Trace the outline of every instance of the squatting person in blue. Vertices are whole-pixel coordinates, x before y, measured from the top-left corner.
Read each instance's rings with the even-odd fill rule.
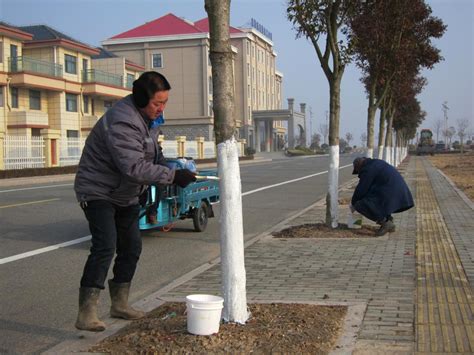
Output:
[[[357,174],[359,178],[359,182],[354,192],[351,203],[351,211],[356,210],[364,216],[380,225],[377,235],[381,236],[387,233],[395,231],[395,226],[391,214],[406,211],[414,206],[412,195],[408,187],[400,173],[391,165],[382,160],[359,157],[354,160],[353,165],[353,174]]]

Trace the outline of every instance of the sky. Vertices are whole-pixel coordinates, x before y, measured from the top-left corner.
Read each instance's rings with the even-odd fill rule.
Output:
[[[78,40],[94,46],[101,46],[101,41],[170,13],[194,21],[207,17],[202,0],[0,0],[0,20],[17,26],[45,24]],[[449,108],[447,112],[449,126],[457,127],[457,120],[469,119],[471,131],[474,135],[474,112],[473,108],[474,94],[474,0],[427,0],[433,11],[433,15],[441,18],[447,26],[447,31],[441,39],[434,40],[433,44],[440,49],[444,59],[431,70],[423,72],[429,83],[418,97],[427,116],[420,128],[433,128],[436,121],[445,117],[441,106],[446,101]],[[307,119],[307,132],[319,133],[319,127],[326,122],[326,113],[329,109],[328,84],[311,43],[305,39],[295,39],[296,32],[286,18],[286,0],[231,0],[231,26],[238,27],[247,24],[252,17],[272,32],[274,48],[277,54],[276,63],[277,70],[283,73],[283,104],[286,109],[286,99],[290,97],[295,99],[296,108],[301,103],[307,103],[307,110],[311,110],[313,117]],[[353,133],[354,141],[350,144],[359,144],[361,134],[366,130],[367,102],[365,91],[360,82],[361,72],[351,63],[346,70],[342,81],[340,137],[344,137],[347,132]]]

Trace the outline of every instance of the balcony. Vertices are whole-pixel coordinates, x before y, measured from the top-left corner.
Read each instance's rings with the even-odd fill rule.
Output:
[[[7,124],[8,128],[23,128],[32,127],[41,128],[45,128],[49,127],[49,118],[47,113],[39,110],[29,110],[27,111],[12,111],[7,114]]]
[[[82,72],[83,80],[84,83],[97,83],[115,86],[118,87],[124,87],[123,80],[122,76],[94,69],[90,69]]]
[[[8,58],[9,71],[14,73],[19,72],[28,72],[42,74],[54,77],[62,78],[63,74],[63,69],[62,65],[36,59],[22,56],[18,57]]]

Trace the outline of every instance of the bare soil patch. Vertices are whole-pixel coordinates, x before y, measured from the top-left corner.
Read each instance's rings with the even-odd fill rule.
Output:
[[[278,353],[299,353],[326,354],[334,348],[342,328],[347,309],[345,306],[326,306],[303,304],[283,304],[279,303],[265,304],[249,304],[249,308],[252,315],[246,325],[228,324],[221,324],[219,332],[210,336],[198,336],[187,333],[186,324],[185,303],[170,303],[158,307],[144,318],[133,322],[118,333],[104,340],[88,351],[115,354],[181,353],[186,354],[190,353],[209,354],[240,353],[244,354],[253,352],[265,354]]]
[[[332,228],[323,223],[317,223],[313,224],[306,224],[290,227],[274,233],[272,235],[277,238],[359,238],[376,237],[376,233],[378,228],[374,226],[364,225],[359,229],[352,229],[348,228],[347,224],[341,224],[335,229]]]
[[[462,154],[442,154],[429,157],[430,161],[453,181],[457,187],[463,191],[473,202],[474,200],[474,151]]]

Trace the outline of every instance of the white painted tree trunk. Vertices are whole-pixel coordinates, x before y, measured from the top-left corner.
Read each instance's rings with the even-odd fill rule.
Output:
[[[373,158],[373,148],[367,148],[366,157],[369,158]]]
[[[246,275],[244,261],[244,248],[243,227],[241,185],[237,143],[233,136],[231,139],[217,145],[217,151],[218,169],[221,207],[219,221],[219,225],[221,240],[222,287],[222,291],[225,302],[222,316],[225,321],[230,321],[243,324],[248,320],[249,314],[247,307],[246,290]]]
[[[392,151],[391,153],[392,147],[390,146],[386,146],[384,152],[384,159],[387,163],[392,164],[391,158],[392,156]]]
[[[379,147],[378,145],[378,159],[383,159],[384,155],[383,156],[384,152],[384,148],[381,144]]]
[[[328,181],[328,193],[327,204],[329,201],[330,210],[329,210],[332,228],[337,228],[338,226],[339,209],[338,208],[338,184],[339,162],[339,145],[334,146],[330,146],[329,162]]]

